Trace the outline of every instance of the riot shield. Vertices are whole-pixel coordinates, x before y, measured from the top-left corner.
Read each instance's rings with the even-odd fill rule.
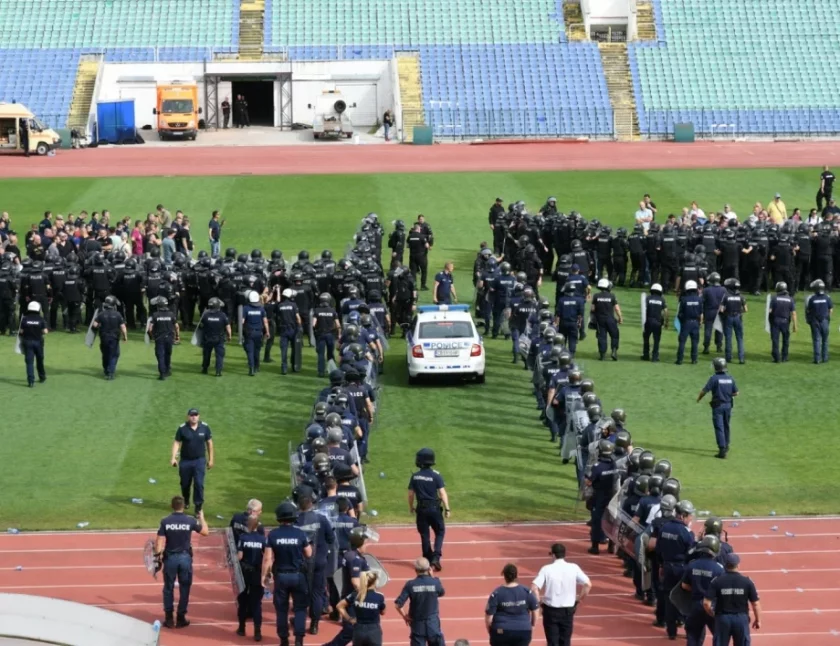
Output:
[[[643,293],[640,295],[641,299],[640,307],[641,317],[641,323],[643,329],[646,322],[646,310],[647,294]]]
[[[500,328],[500,333],[506,337],[510,335],[510,326],[511,308],[508,307],[503,310],[502,317],[502,322]]]
[[[523,359],[523,361],[527,361],[527,358],[530,352],[531,343],[532,343],[531,339],[526,332],[520,335],[518,343],[518,351],[520,355]]]
[[[162,560],[155,557],[154,548],[155,550],[155,539],[149,538],[144,546],[144,564],[147,571],[156,580],[158,572],[162,569]]]
[[[94,312],[91,322],[85,336],[85,344],[88,348],[92,348],[95,340],[96,334],[96,330],[93,325],[99,313],[98,307]]]
[[[327,545],[328,551],[327,556],[325,573],[327,577],[333,576],[335,572],[340,570],[339,562],[339,558],[338,539]],[[326,518],[333,527],[337,519],[338,511],[336,502],[326,503],[320,500],[315,511]]]
[[[151,344],[151,338],[148,329],[147,327],[144,333],[144,341],[147,346]]]
[[[308,331],[311,347],[316,347],[316,342],[314,332],[315,323],[314,314],[314,310],[310,309],[309,314],[309,329]]]
[[[200,320],[193,333],[191,340],[191,345],[196,346],[203,346],[204,339],[204,335],[202,327],[203,322],[205,314],[202,314]]]
[[[329,359],[326,364],[327,373],[329,374],[331,372],[335,371],[338,367],[336,363],[333,359]]]
[[[635,554],[636,550],[635,545],[636,539],[642,532],[642,528],[636,523],[624,512],[619,508],[619,497],[617,493],[608,505],[602,517],[602,528],[607,537],[615,543],[617,547],[621,549],[628,554]]]
[[[237,317],[238,337],[238,341],[241,346],[244,342],[243,317],[243,306],[239,305],[237,309]]]
[[[677,315],[674,319],[673,324],[674,328],[679,335],[681,332],[681,322]]]
[[[387,571],[377,557],[365,552],[364,557],[368,565],[370,570],[377,573],[377,579],[376,588],[379,589],[383,588],[389,581],[389,576]]]
[[[648,546],[651,536],[649,531],[644,531],[641,535],[640,540],[637,541],[638,549],[636,552],[636,558],[641,574],[641,590],[648,591],[652,589],[652,575],[651,564],[648,555]]]
[[[299,485],[303,466],[303,462],[299,452],[292,442],[291,440],[288,445],[290,478],[291,488],[293,489]]]
[[[245,585],[240,563],[237,557],[237,549],[236,542],[232,528],[229,527],[224,530],[223,544],[223,548],[225,552],[227,568],[229,573],[233,593],[235,598],[245,590]]]
[[[359,467],[359,474],[351,483],[359,489],[363,500],[367,501],[368,498],[366,490],[363,472],[363,466],[358,451],[358,443],[354,443],[353,447],[350,452],[353,459]]]
[[[390,350],[390,344],[383,328],[379,320],[376,316],[370,315],[375,329],[381,344],[383,351],[387,351]]]
[[[683,616],[690,616],[692,612],[692,593],[682,588],[681,583],[679,583],[670,591],[669,598],[671,602]]]
[[[303,340],[301,331],[298,331],[295,338],[293,349],[293,368],[296,372],[300,372],[302,368]]]
[[[22,349],[20,331],[21,333],[22,321],[22,315],[21,317],[17,333],[15,336],[15,344],[14,349],[15,353],[19,355],[23,354]]]
[[[562,429],[564,433],[561,450],[561,456],[563,460],[569,460],[576,456],[578,437],[578,430],[582,431],[585,426],[578,428],[581,421],[577,413],[582,412],[585,418],[587,413],[583,409],[582,400],[578,392],[566,396],[565,402],[566,422],[566,428]],[[588,417],[585,421],[588,423]]]
[[[715,318],[714,322],[713,323],[713,327],[714,331],[721,333],[723,333],[723,326],[721,317],[719,313],[718,313]]]
[[[770,320],[769,321],[771,307],[770,307],[772,295],[769,292],[766,297],[765,314],[764,321],[765,325],[764,326],[765,332],[770,333],[771,329]]]

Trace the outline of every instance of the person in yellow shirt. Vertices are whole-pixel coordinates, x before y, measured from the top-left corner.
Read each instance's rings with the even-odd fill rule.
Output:
[[[782,225],[787,218],[786,206],[784,202],[782,201],[780,193],[776,193],[773,200],[770,203],[767,208],[767,212],[769,217],[774,224]]]

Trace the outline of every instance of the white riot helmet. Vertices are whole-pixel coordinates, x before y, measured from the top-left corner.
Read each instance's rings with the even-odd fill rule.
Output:
[[[39,313],[41,310],[41,306],[39,302],[35,301],[31,301],[28,305],[27,307],[27,311],[30,312],[35,313]]]
[[[597,285],[598,289],[601,289],[606,290],[610,289],[610,281],[606,278],[602,278],[598,281]]]
[[[661,294],[663,291],[662,285],[658,283],[653,283],[655,284],[651,285],[650,290],[652,292],[656,292]]]
[[[250,291],[248,295],[248,299],[249,303],[254,304],[258,304],[260,301],[260,296],[257,292],[252,290],[253,291]]]
[[[294,296],[294,292],[291,288],[286,288],[286,289],[282,291],[282,296],[286,298],[291,298]]]
[[[690,280],[686,282],[685,287],[686,291],[688,291],[697,290],[698,288],[696,281]]]

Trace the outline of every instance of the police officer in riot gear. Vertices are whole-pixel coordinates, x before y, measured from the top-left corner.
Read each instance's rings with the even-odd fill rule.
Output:
[[[442,567],[440,562],[445,534],[445,518],[449,518],[451,512],[443,478],[440,473],[432,468],[435,464],[435,454],[432,449],[424,448],[416,453],[415,464],[419,470],[411,476],[408,486],[408,503],[410,512],[416,515],[416,526],[421,538],[422,553],[436,571],[440,571]],[[430,538],[430,530],[434,531],[435,537],[433,547]]]
[[[96,316],[92,323],[93,329],[98,329],[100,338],[100,349],[102,356],[102,363],[105,380],[113,380],[120,354],[119,344],[121,336],[124,341],[128,341],[127,328],[123,316],[117,311],[118,301],[114,296],[110,295],[104,299],[102,311]]]
[[[222,309],[224,304],[218,297],[212,297],[208,303],[208,308],[200,319],[199,326],[203,336],[202,343],[203,356],[202,365],[202,374],[207,374],[209,369],[211,354],[215,351],[215,375],[218,377],[222,376],[225,354],[225,342],[232,340],[232,333],[230,321]]]
[[[611,357],[614,362],[618,360],[617,354],[619,346],[619,325],[623,323],[622,311],[615,297],[611,292],[611,284],[607,278],[601,278],[598,282],[599,293],[592,298],[591,315],[597,330],[598,348],[601,361],[605,360],[607,349],[607,334],[610,338]]]
[[[830,319],[833,312],[833,302],[830,296],[825,293],[826,283],[820,279],[811,282],[811,288],[814,293],[807,299],[805,308],[806,320],[811,329],[813,348],[813,364],[825,363],[828,361],[829,335]]]

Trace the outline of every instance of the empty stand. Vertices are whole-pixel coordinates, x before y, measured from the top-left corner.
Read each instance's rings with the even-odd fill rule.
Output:
[[[747,134],[790,135],[840,132],[840,112],[833,88],[834,71],[840,61],[840,24],[836,17],[837,4],[818,0],[652,0],[657,41],[630,43],[629,55],[641,132],[654,135],[672,134],[674,123],[692,122],[700,134]]]
[[[74,88],[76,74],[81,54],[81,49],[0,49],[0,100],[8,102],[14,101],[24,104],[46,125],[53,127],[64,127],[67,119]]]

